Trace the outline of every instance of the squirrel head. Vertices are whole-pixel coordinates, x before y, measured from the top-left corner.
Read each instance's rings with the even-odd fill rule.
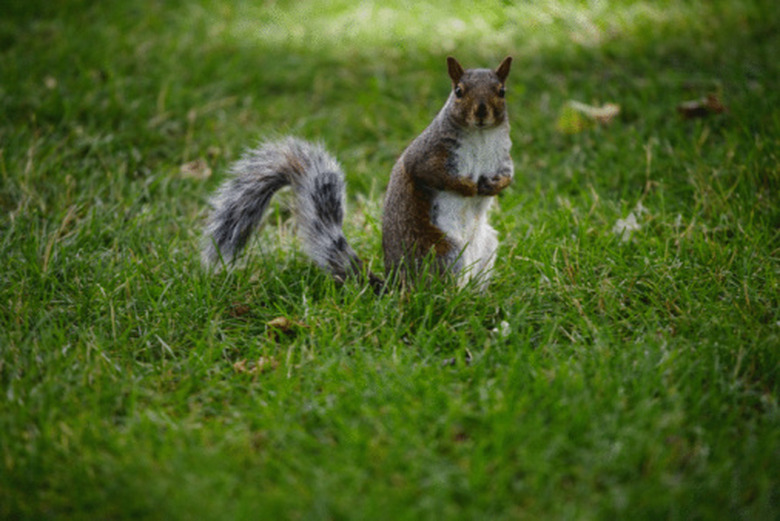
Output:
[[[448,57],[447,62],[449,75],[452,81],[452,91],[448,100],[449,115],[455,123],[462,127],[476,129],[485,129],[497,127],[506,120],[505,83],[510,70],[512,58],[507,56],[495,70],[485,69],[464,69],[454,57]]]

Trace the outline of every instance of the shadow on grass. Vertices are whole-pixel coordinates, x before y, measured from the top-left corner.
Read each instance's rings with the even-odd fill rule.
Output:
[[[647,2],[592,3],[590,8],[578,2],[495,3],[443,2],[415,6],[394,2],[298,2],[265,7],[246,2],[15,2],[0,26],[4,83],[0,106],[10,125],[0,126],[3,139],[28,131],[65,134],[72,154],[124,157],[129,173],[139,175],[206,154],[229,160],[255,136],[292,132],[325,139],[348,162],[354,158],[362,171],[386,174],[396,155],[429,122],[450,89],[443,67],[445,54],[457,54],[467,66],[490,66],[509,53],[515,56],[510,103],[514,131],[529,154],[578,145],[577,139],[558,136],[553,129],[558,109],[570,98],[592,103],[617,102],[623,106],[622,121],[640,124],[640,142],[676,120],[675,103],[714,91],[722,91],[736,123],[750,133],[772,125],[779,66],[772,53],[778,46],[778,13],[769,2],[724,1],[711,3]],[[358,179],[357,190],[372,191],[375,178]],[[77,132],[101,136],[78,140]]]

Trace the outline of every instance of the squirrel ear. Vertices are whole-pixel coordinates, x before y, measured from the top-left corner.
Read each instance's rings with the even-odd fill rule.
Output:
[[[460,80],[464,73],[464,70],[460,63],[453,57],[449,56],[447,59],[448,71],[449,75],[452,80],[453,84],[457,84]]]
[[[505,82],[510,70],[511,65],[512,61],[512,56],[507,56],[501,63],[498,67],[495,72],[497,76],[498,76],[502,83]]]

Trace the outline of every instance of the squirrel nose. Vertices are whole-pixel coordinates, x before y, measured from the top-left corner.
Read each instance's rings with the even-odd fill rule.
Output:
[[[484,120],[487,116],[487,107],[485,103],[482,102],[478,105],[475,116],[480,120]]]

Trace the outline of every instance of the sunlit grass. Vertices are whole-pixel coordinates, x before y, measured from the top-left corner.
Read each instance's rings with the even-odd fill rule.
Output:
[[[262,46],[288,46],[292,48],[355,52],[377,48],[392,55],[419,48],[434,53],[451,53],[465,48],[469,54],[485,56],[510,51],[525,55],[559,49],[566,45],[591,47],[615,40],[632,40],[652,33],[673,31],[679,28],[696,32],[712,22],[713,15],[728,17],[755,13],[755,6],[733,3],[724,9],[709,2],[648,1],[599,1],[579,2],[546,0],[537,2],[466,1],[432,2],[369,1],[365,2],[275,2],[264,5],[241,3],[223,8],[226,32],[243,41],[254,42]]]

